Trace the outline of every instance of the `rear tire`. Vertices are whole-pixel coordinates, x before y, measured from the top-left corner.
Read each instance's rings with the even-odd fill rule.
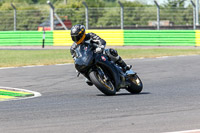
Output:
[[[136,75],[132,75],[129,77],[129,81],[127,81],[131,84],[130,85],[127,89],[126,87],[126,90],[133,94],[137,94],[141,92],[143,88],[143,85],[141,79]]]
[[[109,95],[114,95],[116,94],[116,90],[115,87],[111,81],[105,81],[105,79],[101,78],[101,77],[98,72],[94,71],[92,71],[89,75],[90,79],[95,86],[103,93],[106,95],[111,96]]]

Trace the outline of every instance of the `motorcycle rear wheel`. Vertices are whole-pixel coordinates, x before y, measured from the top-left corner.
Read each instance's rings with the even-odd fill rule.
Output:
[[[100,75],[97,71],[92,71],[89,75],[90,79],[95,86],[103,93],[106,95],[111,96],[109,95],[114,95],[116,94],[116,90],[114,85],[113,84],[110,80],[107,81],[102,77]]]
[[[126,88],[126,90],[133,94],[138,94],[142,91],[143,87],[142,81],[141,80],[138,75],[133,75],[129,77],[129,81],[127,82],[130,82],[130,86],[127,87],[129,88]]]

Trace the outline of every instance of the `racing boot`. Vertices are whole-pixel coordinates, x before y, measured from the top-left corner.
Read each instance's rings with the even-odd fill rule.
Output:
[[[132,67],[132,65],[128,65],[123,61],[121,57],[119,57],[119,58],[116,62],[116,64],[120,66],[121,67],[122,67],[123,72],[127,72],[126,71],[131,69]]]
[[[89,86],[92,86],[93,84],[90,80],[86,78],[85,81]]]

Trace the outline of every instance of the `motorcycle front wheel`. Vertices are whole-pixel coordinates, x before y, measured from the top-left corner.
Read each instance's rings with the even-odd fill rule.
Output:
[[[141,92],[143,88],[143,85],[141,79],[137,76],[139,75],[131,75],[129,78],[128,82],[131,84],[125,89],[128,91],[133,94],[137,94]]]
[[[114,95],[116,94],[116,90],[115,87],[111,81],[111,80],[105,78],[109,76],[107,75],[102,76],[102,74],[101,74],[97,71],[92,71],[89,75],[90,79],[95,86],[103,93],[106,95],[111,96],[109,95]]]

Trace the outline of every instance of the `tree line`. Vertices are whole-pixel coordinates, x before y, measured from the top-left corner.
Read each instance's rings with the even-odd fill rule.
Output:
[[[50,0],[53,4],[55,6],[55,10],[60,17],[65,20],[65,15],[71,21],[73,25],[78,23],[85,24],[85,6],[81,3],[84,1],[89,8],[89,27],[120,27],[120,6],[118,0]],[[17,30],[37,30],[38,25],[48,20],[49,18],[49,7],[46,0],[0,0],[0,30],[13,30],[13,9],[11,3],[16,6],[17,12]],[[156,5],[148,5],[142,0],[138,1],[120,0],[124,7],[124,25],[129,26],[141,26],[148,25],[148,21],[156,21]],[[161,7],[160,14],[161,20],[167,20],[171,21],[175,25],[192,25],[192,5],[185,6],[185,0],[168,0],[163,4],[159,6]]]

